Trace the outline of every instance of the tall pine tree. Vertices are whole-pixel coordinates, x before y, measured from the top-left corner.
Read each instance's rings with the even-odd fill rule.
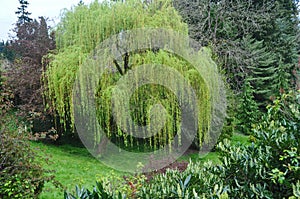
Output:
[[[260,107],[266,107],[266,96],[271,96],[275,86],[274,84],[270,84],[273,80],[277,71],[277,68],[273,67],[276,63],[276,58],[274,54],[268,50],[263,41],[258,41],[249,37],[243,38],[243,49],[249,54],[245,58],[245,62],[247,62],[246,70],[247,78],[251,83],[253,87],[253,94]]]
[[[273,68],[271,74],[264,73],[265,77],[261,81],[259,75],[255,77],[258,81],[263,82],[260,87],[253,86],[260,94],[256,96],[258,100],[267,101],[270,97],[274,97],[287,90],[295,88],[296,82],[296,78],[293,74],[293,71],[297,68],[298,56],[299,41],[297,41],[299,33],[299,23],[297,6],[299,2],[296,0],[274,0],[271,2],[272,8],[268,12],[271,17],[268,20],[260,31],[253,34],[253,37],[257,40],[263,41],[263,45],[275,61],[265,65],[258,63],[256,67],[251,71],[254,73],[264,68]]]
[[[240,102],[239,104],[237,117],[238,121],[237,130],[245,134],[250,134],[251,130],[251,129],[258,121],[259,115],[258,106],[255,100],[254,99],[254,91],[252,86],[248,80],[246,79],[242,89],[242,92],[239,97],[240,97]]]
[[[251,0],[247,1],[239,0],[192,0],[186,1],[174,0],[174,5],[182,16],[185,22],[189,24],[189,33],[191,37],[199,41],[203,45],[210,45],[215,52],[217,61],[226,74],[227,79],[233,89],[239,92],[243,86],[244,80],[250,76],[252,78],[251,82],[253,86],[255,99],[261,104],[269,103],[270,97],[275,96],[284,91],[295,87],[296,82],[294,74],[300,73],[296,71],[297,61],[299,45],[299,23],[297,6],[300,2],[297,0]]]
[[[18,6],[18,11],[17,11],[14,13],[18,15],[18,22],[16,23],[23,24],[24,24],[28,22],[31,22],[32,20],[29,16],[32,14],[27,11],[27,9],[29,4],[27,0],[19,0],[20,6],[19,8]]]

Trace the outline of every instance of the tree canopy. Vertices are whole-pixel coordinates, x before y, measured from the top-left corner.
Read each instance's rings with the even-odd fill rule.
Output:
[[[105,1],[100,4],[96,1],[88,5],[79,5],[65,13],[56,31],[57,51],[49,55],[50,60],[49,67],[45,73],[47,88],[48,107],[56,110],[66,128],[73,127],[74,123],[73,103],[72,99],[73,89],[77,71],[87,66],[85,63],[87,58],[94,53],[95,48],[102,42],[114,35],[119,34],[122,38],[122,32],[133,29],[144,28],[159,28],[170,29],[183,35],[188,35],[188,28],[169,1],[154,1],[150,3],[132,0],[124,2],[111,2]],[[113,118],[111,109],[112,93],[117,82],[129,71],[142,64],[163,64],[172,67],[180,72],[190,83],[196,92],[199,105],[197,128],[198,133],[195,142],[195,146],[200,147],[202,143],[214,139],[208,135],[212,119],[212,104],[219,89],[218,79],[213,75],[216,71],[216,66],[212,61],[207,50],[199,52],[196,62],[207,68],[205,75],[201,76],[188,62],[177,56],[160,49],[149,49],[133,52],[125,53],[111,61],[113,68],[108,67],[108,72],[100,78],[97,90],[98,114],[98,119],[107,136],[125,145],[149,145],[154,148],[170,144],[174,133],[180,128],[178,122],[181,116],[179,112],[177,99],[169,90],[158,85],[143,86],[129,99],[131,106],[136,107],[131,116],[136,124],[150,126],[148,110],[157,102],[165,107],[167,111],[167,121],[160,133],[149,139],[136,139],[131,135],[126,134],[117,124]],[[147,75],[152,78],[158,77],[159,73]],[[95,136],[95,142],[100,143],[99,137]],[[210,85],[216,83],[214,90]]]

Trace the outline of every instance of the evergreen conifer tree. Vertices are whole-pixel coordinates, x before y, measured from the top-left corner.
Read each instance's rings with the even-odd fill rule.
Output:
[[[215,52],[217,61],[226,74],[227,79],[233,89],[238,92],[243,86],[244,80],[250,76],[256,101],[262,104],[268,104],[271,96],[278,95],[280,91],[295,87],[296,81],[295,74],[299,73],[296,68],[298,56],[297,49],[299,49],[299,23],[297,6],[300,2],[296,0],[277,0],[267,1],[261,0],[249,1],[233,0],[235,1],[218,0],[214,1],[198,0],[183,1],[179,0],[174,0],[174,5],[189,25],[189,33],[191,37],[199,41],[203,45],[210,45]]]
[[[251,129],[254,124],[258,122],[259,115],[258,106],[254,98],[254,90],[249,80],[246,80],[242,88],[242,92],[240,96],[240,100],[237,117],[238,121],[237,129],[242,133],[246,134],[250,134]]]
[[[20,6],[19,8],[18,6],[18,11],[17,11],[14,13],[18,15],[18,23],[20,24],[24,24],[28,22],[31,22],[32,20],[29,16],[32,14],[27,11],[27,9],[29,4],[27,0],[19,0]]]
[[[260,95],[256,99],[265,103],[271,97],[277,96],[284,91],[295,88],[296,82],[296,78],[293,74],[293,72],[297,67],[299,42],[297,40],[299,33],[299,23],[297,5],[299,1],[291,0],[277,0],[273,2],[272,7],[269,11],[271,17],[268,19],[260,32],[256,32],[252,35],[256,40],[263,41],[263,46],[269,54],[274,62],[271,62],[263,64],[258,64],[254,70],[255,71],[261,70],[262,68],[269,69],[269,73],[261,71],[264,76],[260,80],[260,75],[256,76],[252,76],[258,81],[263,81],[264,83],[259,87],[254,86],[255,90],[259,91]]]

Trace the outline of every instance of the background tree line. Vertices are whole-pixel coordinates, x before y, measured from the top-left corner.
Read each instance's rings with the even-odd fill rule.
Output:
[[[274,0],[270,1],[260,0],[251,0],[247,1],[239,0],[192,0],[186,1],[174,0],[173,4],[182,16],[184,21],[189,24],[189,32],[190,36],[198,41],[204,46],[208,45],[212,48],[215,55],[214,58],[225,75],[227,81],[234,94],[240,95],[235,102],[232,102],[232,107],[229,117],[236,117],[239,131],[246,132],[259,117],[261,111],[265,112],[265,106],[282,93],[286,92],[291,89],[297,89],[297,82],[300,75],[298,61],[300,48],[299,35],[299,15],[298,11],[299,5],[299,0]],[[234,107],[239,107],[234,111]]]
[[[260,0],[243,1],[239,0],[187,0],[183,1],[175,0],[171,2],[189,27],[189,35],[203,46],[209,46],[213,51],[213,59],[217,62],[219,69],[223,72],[232,94],[228,96],[232,108],[229,109],[227,125],[232,126],[238,126],[240,131],[247,132],[251,125],[265,110],[266,105],[277,96],[291,89],[295,89],[299,80],[299,35],[298,0],[274,0],[270,1]],[[28,1],[20,0],[20,6],[17,11],[18,19],[14,31],[17,35],[9,41],[0,43],[1,55],[14,63],[8,73],[8,80],[15,94],[15,104],[31,112],[43,112],[44,108],[42,93],[43,87],[41,81],[42,71],[46,71],[47,61],[43,56],[55,48],[54,32],[51,33],[44,17],[40,17],[39,20],[29,18],[31,13],[27,12]],[[77,6],[84,6],[81,1]],[[152,3],[148,0],[145,4]],[[239,107],[236,112],[235,107]]]

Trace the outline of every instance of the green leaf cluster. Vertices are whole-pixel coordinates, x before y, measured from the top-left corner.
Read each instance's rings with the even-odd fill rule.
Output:
[[[29,144],[26,138],[22,129],[18,129],[14,133],[1,127],[0,132],[0,194],[1,198],[5,199],[30,198],[36,198],[41,193],[45,183],[51,181],[53,177],[52,175],[46,175],[46,171],[40,166],[40,162],[38,161],[38,157]],[[12,119],[7,116],[6,120],[7,119]]]

